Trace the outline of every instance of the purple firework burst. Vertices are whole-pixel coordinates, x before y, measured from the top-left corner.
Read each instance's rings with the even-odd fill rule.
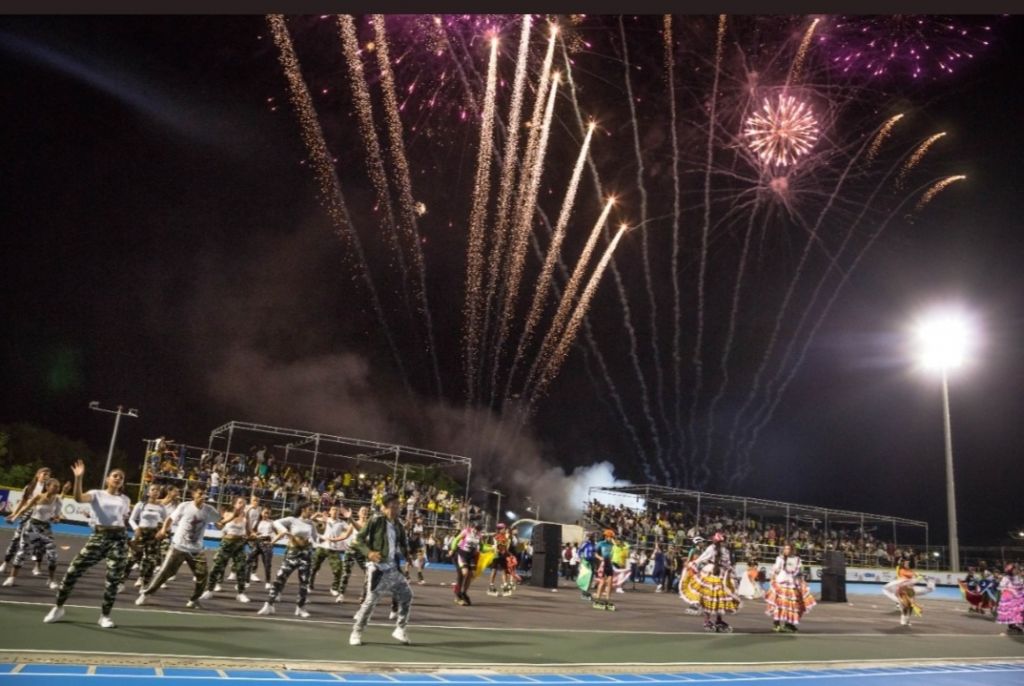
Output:
[[[990,20],[965,17],[922,15],[891,15],[887,16],[836,16],[834,26],[820,34],[817,42],[828,50],[828,61],[834,67],[848,74],[860,73],[875,77],[908,75],[915,79],[931,79],[956,73],[963,64],[989,45],[992,31]]]

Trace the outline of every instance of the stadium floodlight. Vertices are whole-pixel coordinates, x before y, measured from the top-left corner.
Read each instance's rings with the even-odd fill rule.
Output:
[[[953,307],[941,307],[931,311],[917,320],[914,331],[918,360],[923,369],[940,372],[942,388],[947,494],[947,511],[949,534],[949,558],[951,569],[955,574],[960,571],[960,560],[958,538],[952,447],[948,378],[950,370],[961,367],[970,361],[977,342],[977,331],[970,318],[960,309]]]

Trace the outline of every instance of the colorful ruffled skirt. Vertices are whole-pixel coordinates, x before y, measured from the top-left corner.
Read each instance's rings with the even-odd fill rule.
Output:
[[[727,578],[707,573],[698,573],[690,576],[682,594],[685,600],[693,606],[697,606],[706,613],[734,613],[740,608],[741,604]]]
[[[766,606],[766,614],[772,617],[773,621],[797,625],[804,614],[815,606],[817,602],[813,596],[807,584],[802,583],[795,586],[787,584],[772,583],[765,595]]]

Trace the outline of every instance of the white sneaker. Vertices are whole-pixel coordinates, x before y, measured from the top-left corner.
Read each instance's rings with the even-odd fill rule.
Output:
[[[55,581],[50,581],[48,585],[49,589],[52,590],[58,590],[59,588],[59,583]]]
[[[901,615],[900,624],[902,626],[907,626],[909,625],[909,621],[907,616],[905,615]]]
[[[200,595],[199,600],[209,600],[209,599],[213,598],[213,591],[209,590],[206,590]]]
[[[32,573],[33,576],[37,576],[41,575],[42,571],[39,563],[35,563]]]
[[[239,593],[236,597],[236,601],[243,603],[250,603],[251,599],[243,593]]]
[[[426,581],[424,580],[419,580],[418,583],[420,585],[425,585],[426,583]]]
[[[310,618],[310,613],[303,608],[299,607],[295,607],[295,615],[304,618]]]
[[[136,588],[141,588],[142,586],[142,580],[140,577],[139,580],[138,578],[134,584],[135,589]]]
[[[2,582],[2,586],[6,587],[10,587],[15,585],[15,578],[14,576],[10,576]]]
[[[220,592],[223,590],[221,585],[222,584],[219,583],[215,584],[212,590],[214,592]]]
[[[397,627],[392,633],[392,637],[405,645],[409,645],[410,641],[408,637],[405,629],[401,627]]]
[[[272,615],[275,613],[275,607],[267,601],[256,614],[263,616]]]
[[[4,563],[0,563],[0,573],[3,573],[7,568],[7,562],[2,562]]]
[[[270,590],[272,588],[273,584],[269,582],[265,583],[264,587],[266,590]]]
[[[340,593],[339,592],[334,602],[339,604],[344,602],[344,594]]]
[[[44,623],[52,623],[60,621],[65,616],[65,611],[63,607],[58,606],[54,606],[44,618]]]
[[[330,594],[335,597],[338,597],[340,594],[337,590],[333,589],[330,589]]]
[[[141,593],[135,601],[135,605],[139,606],[146,605],[148,597],[145,593]]]
[[[235,572],[231,572],[228,577],[227,581],[233,581],[237,580],[237,576]]]
[[[256,574],[250,574],[250,581],[253,582],[257,582],[260,580],[258,575]]]
[[[657,586],[655,590],[656,593],[660,593],[663,592],[663,588],[661,586]]]
[[[621,588],[617,588],[616,591],[616,593],[620,594],[624,594],[624,590]]]
[[[176,575],[173,575],[167,579],[165,583],[174,581],[176,579]]]
[[[389,614],[389,620],[393,620],[397,619],[398,615],[397,611],[392,610]]]
[[[200,603],[199,601],[193,601],[191,600],[186,603],[186,608],[191,609],[205,609]]]
[[[362,632],[358,631],[353,631],[350,636],[349,643],[352,646],[359,646],[363,645],[362,636]]]
[[[116,628],[116,625],[110,617],[102,614],[98,621],[99,626],[103,628]]]

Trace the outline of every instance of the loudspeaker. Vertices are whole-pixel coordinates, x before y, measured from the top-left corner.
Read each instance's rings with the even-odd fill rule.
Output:
[[[823,570],[821,584],[821,601],[826,602],[847,602],[845,573],[839,574],[830,571],[825,573]]]
[[[840,574],[845,577],[846,569],[845,555],[840,551],[825,551],[823,558],[823,573],[826,572]]]
[[[531,574],[530,581],[531,586],[546,588],[557,588],[558,584],[558,575],[560,558],[556,548],[550,553],[534,553],[532,560]]]
[[[535,525],[532,532],[531,541],[535,557],[538,553],[549,553],[557,557],[561,550],[561,526],[556,524],[539,524]]]

